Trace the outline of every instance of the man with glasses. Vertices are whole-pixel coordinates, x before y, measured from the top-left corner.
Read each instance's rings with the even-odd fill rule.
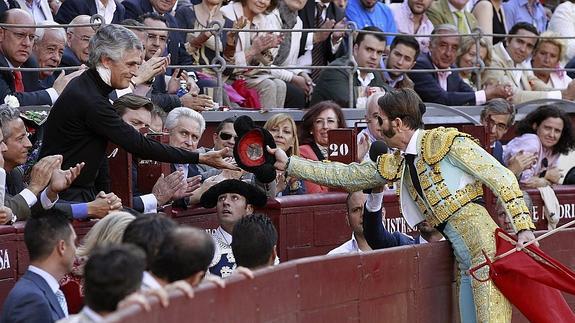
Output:
[[[126,19],[137,19],[141,16],[148,13],[156,13],[165,18],[167,26],[171,28],[178,28],[178,24],[172,12],[172,11],[176,5],[177,0],[124,0],[122,3],[126,9],[125,16]],[[184,33],[174,31],[170,31],[169,34],[168,51],[171,55],[171,62],[175,65],[192,65],[193,63],[190,55],[188,55],[183,44],[185,44]],[[198,4],[202,1],[194,0],[193,4]]]
[[[368,98],[366,112],[364,117],[368,126],[357,135],[358,161],[369,161],[369,152],[371,144],[376,141],[384,139],[381,133],[381,127],[378,118],[380,115],[380,109],[378,103],[379,98],[385,95],[384,91],[372,95]]]
[[[0,99],[2,103],[7,95],[14,96],[18,101],[20,106],[41,105],[52,105],[71,79],[77,76],[80,73],[76,73],[66,76],[62,74],[54,81],[53,87],[43,90],[37,90],[37,87],[33,88],[27,87],[26,85],[38,83],[39,79],[37,72],[3,71],[0,74]],[[2,53],[0,56],[0,67],[20,68],[21,67],[36,67],[34,63],[29,59],[37,37],[35,33],[35,28],[13,27],[4,27],[0,29],[0,46]],[[6,24],[25,25],[34,25],[34,20],[30,14],[23,10],[19,9],[12,9],[0,14],[0,23]]]
[[[91,38],[95,33],[94,29],[88,26],[84,27],[74,26],[67,27],[67,39],[68,43],[63,55],[60,66],[63,67],[78,66],[87,63],[89,54],[88,46]],[[71,25],[75,25],[90,24],[90,16],[84,15],[79,15],[70,22]]]
[[[36,213],[40,209],[40,205],[46,209],[55,207],[75,219],[84,219],[90,216],[97,218],[102,218],[110,211],[121,208],[121,201],[114,193],[106,194],[102,191],[96,199],[90,202],[71,205],[64,201],[57,199],[57,195],[62,189],[57,188],[56,182],[61,161],[61,156],[47,156],[38,161],[32,168],[29,180],[26,184],[23,170],[20,166],[26,163],[32,144],[25,126],[18,109],[5,105],[0,105],[0,122],[4,137],[3,141],[6,145],[6,149],[3,153],[4,165],[6,172],[6,185],[5,204],[13,210],[14,216],[12,221],[21,220],[26,220],[32,212]]]
[[[165,74],[161,73],[151,80],[152,92],[151,98],[153,102],[167,112],[177,107],[183,106],[200,112],[211,108],[214,104],[211,98],[206,95],[198,95],[199,90],[195,82],[189,79],[186,72],[179,69],[175,69],[173,74],[167,83]],[[149,60],[160,52],[163,57],[168,43],[169,35],[168,31],[162,30],[147,30],[147,38],[145,44],[145,59]],[[167,28],[166,18],[155,13],[149,13],[138,18],[146,27]],[[180,86],[180,81],[185,81],[189,92],[179,98],[176,94]]]
[[[409,73],[409,76],[415,84],[414,88],[424,102],[437,103],[450,106],[477,105],[482,105],[487,101],[494,98],[507,98],[512,95],[511,89],[500,85],[487,85],[484,90],[475,91],[463,81],[457,72],[449,71],[455,62],[457,51],[460,45],[460,36],[439,36],[431,38],[429,53],[420,55],[413,69],[423,69],[430,70],[430,73]],[[453,35],[459,34],[457,27],[448,24],[444,24],[436,27],[432,33],[434,35],[439,35],[446,34]]]
[[[489,143],[492,150],[492,154],[499,162],[503,164],[503,146],[500,141],[507,132],[509,128],[513,125],[515,116],[515,109],[507,100],[501,99],[494,99],[489,101],[481,112],[480,120],[489,136]],[[535,154],[522,151],[510,157],[507,167],[518,177],[525,169],[529,168],[536,159]]]

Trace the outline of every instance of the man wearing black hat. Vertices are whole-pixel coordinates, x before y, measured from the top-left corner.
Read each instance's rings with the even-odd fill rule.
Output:
[[[267,199],[265,192],[254,186],[239,180],[233,179],[227,179],[213,186],[202,195],[200,203],[202,207],[209,208],[216,207],[217,216],[220,225],[215,231],[212,236],[216,246],[215,254],[209,269],[210,273],[218,276],[225,277],[231,275],[236,267],[235,259],[233,255],[231,246],[232,240],[232,232],[235,224],[244,217],[253,213],[255,207],[262,207],[266,205]]]

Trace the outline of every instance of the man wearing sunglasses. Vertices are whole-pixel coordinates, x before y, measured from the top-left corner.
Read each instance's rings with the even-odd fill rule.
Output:
[[[492,259],[495,254],[495,232],[497,225],[483,206],[478,202],[483,194],[483,184],[487,185],[503,203],[507,215],[512,221],[513,227],[518,236],[518,248],[522,247],[527,242],[535,239],[532,231],[535,227],[516,179],[504,166],[474,142],[470,136],[454,129],[441,127],[430,130],[423,130],[422,114],[420,108],[421,100],[412,89],[399,89],[384,96],[378,101],[381,111],[381,123],[384,140],[389,147],[398,149],[397,153],[380,155],[377,162],[366,162],[359,164],[324,163],[305,160],[294,156],[289,157],[280,149],[267,149],[275,154],[277,170],[285,171],[286,175],[312,181],[324,186],[339,187],[355,191],[376,187],[393,182],[399,182],[399,197],[401,213],[412,228],[425,220],[439,230],[451,243],[460,270],[459,307],[462,322],[511,322],[511,305],[490,280],[483,282],[472,280],[467,270],[484,262],[483,252]]]
[[[24,72],[13,70],[15,71],[4,71],[0,72],[0,99],[3,103],[5,98],[9,94],[17,99],[20,106],[41,105],[52,105],[66,86],[70,80],[77,76],[80,72],[73,73],[69,75],[60,74],[54,82],[53,87],[43,90],[38,90],[39,79],[38,72]],[[1,50],[0,59],[0,67],[20,68],[21,67],[38,67],[29,59],[32,52],[32,48],[37,39],[35,32],[35,28],[11,27],[2,27],[0,30],[0,46]],[[32,16],[24,10],[18,9],[11,9],[0,14],[0,23],[6,24],[27,25],[35,25],[34,20]]]
[[[227,158],[233,158],[233,150],[237,136],[234,128],[234,124],[235,118],[231,117],[225,119],[219,123],[214,132],[212,138],[214,145],[213,150],[220,150],[225,148],[229,148]],[[210,167],[206,165],[201,165],[201,163],[198,167],[202,176],[202,181],[210,177],[221,174],[221,170]],[[202,147],[198,149],[198,152],[205,152],[213,149]]]

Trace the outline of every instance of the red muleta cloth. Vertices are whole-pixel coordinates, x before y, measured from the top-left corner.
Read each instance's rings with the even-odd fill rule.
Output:
[[[513,253],[503,258],[492,261],[486,256],[486,262],[470,270],[471,275],[476,279],[483,280],[473,274],[476,270],[486,265],[489,267],[489,277],[510,302],[519,309],[530,322],[545,323],[571,323],[575,322],[575,315],[560,292],[561,291],[575,295],[575,273],[571,270],[546,254],[536,246],[531,245],[521,251]],[[499,228],[495,230],[496,238],[496,256],[515,248],[516,239]]]

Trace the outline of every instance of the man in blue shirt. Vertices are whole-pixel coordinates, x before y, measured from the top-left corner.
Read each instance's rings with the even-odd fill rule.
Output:
[[[367,26],[374,26],[380,28],[383,32],[396,33],[397,30],[392,12],[387,5],[377,0],[350,0],[346,9],[346,15],[349,20],[355,22],[359,30]],[[391,44],[393,40],[393,36],[387,36],[386,44]]]
[[[502,4],[503,6],[505,14],[507,28],[508,30],[516,24],[520,22],[526,22],[535,26],[539,33],[540,33],[546,30],[548,21],[545,9],[539,0],[511,0]]]

